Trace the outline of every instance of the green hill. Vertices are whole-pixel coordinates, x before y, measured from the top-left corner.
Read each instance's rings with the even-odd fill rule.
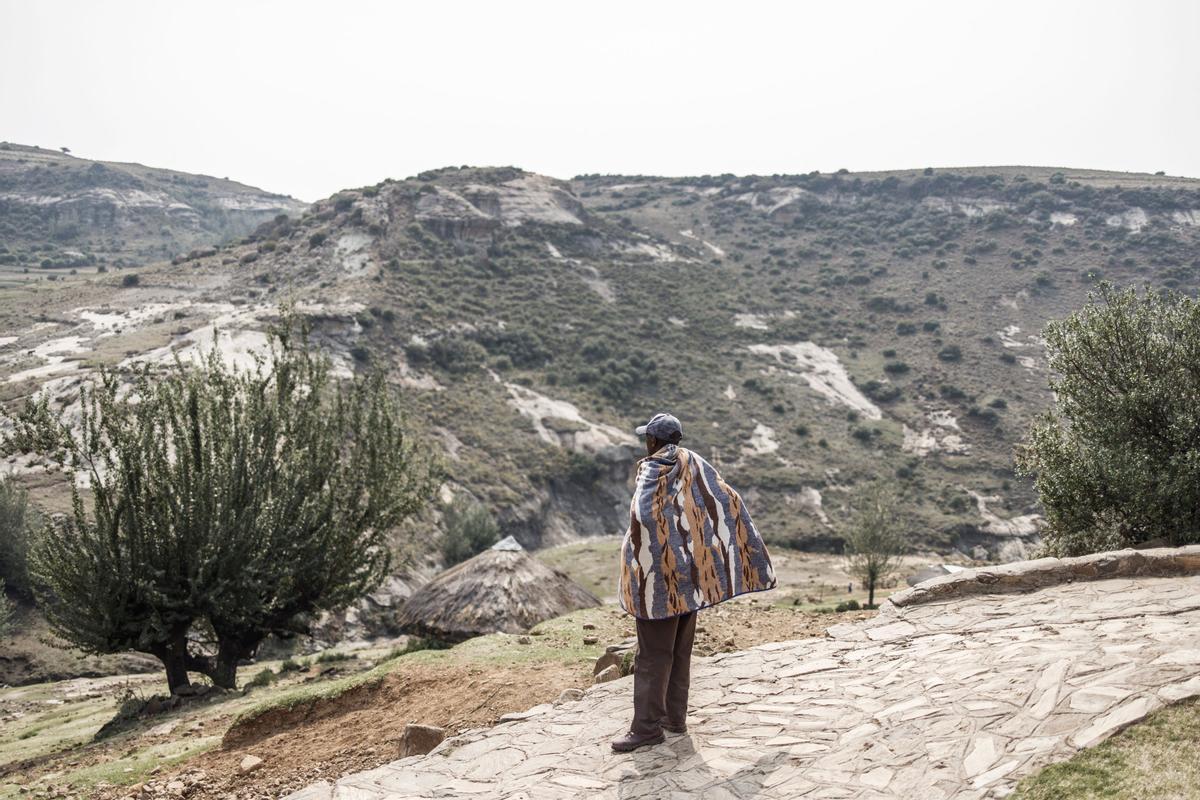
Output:
[[[848,489],[878,474],[896,476],[905,499],[895,518],[918,548],[1016,559],[1035,541],[1039,519],[1031,484],[1012,472],[1012,447],[1050,399],[1040,329],[1079,306],[1096,279],[1195,290],[1200,181],[1146,175],[1009,167],[858,174],[679,178],[589,175],[562,182],[510,168],[451,168],[344,192],[313,205],[300,219],[271,222],[215,253],[144,270],[137,286],[122,288],[113,276],[82,277],[57,288],[21,286],[4,293],[0,318],[17,339],[0,351],[10,402],[45,382],[67,402],[80,375],[94,364],[196,347],[218,322],[231,358],[253,347],[281,301],[292,299],[316,322],[318,339],[349,369],[380,363],[409,397],[414,419],[445,454],[452,478],[447,492],[468,491],[495,509],[506,531],[530,547],[622,530],[636,445],[629,431],[657,410],[670,409],[684,421],[687,444],[712,459],[743,493],[768,539],[813,549],[837,549]],[[30,473],[38,497],[53,505],[55,487]]]

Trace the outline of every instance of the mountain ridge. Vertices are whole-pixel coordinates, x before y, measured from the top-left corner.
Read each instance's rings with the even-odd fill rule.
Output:
[[[1040,326],[1079,307],[1098,278],[1194,291],[1200,266],[1195,254],[1200,183],[1150,175],[1104,187],[1076,180],[1071,171],[917,170],[872,179],[851,173],[758,177],[583,176],[564,181],[512,168],[447,168],[333,194],[294,219],[273,219],[233,244],[141,270],[139,286],[121,288],[111,277],[91,276],[1,309],[6,328],[22,334],[0,361],[11,403],[45,382],[67,403],[89,364],[194,351],[216,324],[231,359],[243,356],[289,297],[315,320],[315,336],[345,370],[382,366],[452,469],[444,495],[467,492],[495,510],[503,529],[531,548],[620,530],[637,446],[631,428],[666,407],[684,419],[688,444],[722,467],[772,541],[836,552],[854,485],[882,474],[898,481],[903,501],[895,516],[915,547],[1005,561],[1027,555],[1041,523],[1032,485],[1012,472],[1012,447],[1050,398]]]
[[[218,245],[250,232],[259,224],[279,214],[298,214],[307,205],[297,200],[226,179],[124,162],[96,161],[38,147],[0,142],[0,244],[0,265],[7,266],[9,274],[28,269],[69,269],[135,266],[169,258],[196,247]]]

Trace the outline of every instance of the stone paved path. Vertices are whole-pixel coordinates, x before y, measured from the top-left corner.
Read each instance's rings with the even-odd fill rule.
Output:
[[[1024,594],[984,594],[895,608],[867,622],[833,628],[828,638],[778,643],[695,661],[688,733],[625,756],[610,752],[608,740],[626,730],[631,708],[631,677],[593,687],[581,700],[532,709],[528,718],[455,737],[429,755],[405,759],[292,795],[299,800],[374,800],[378,798],[639,798],[726,800],[732,798],[980,798],[1005,796],[1022,776],[1096,742],[1165,703],[1200,693],[1200,576],[1123,578],[1067,583]]]

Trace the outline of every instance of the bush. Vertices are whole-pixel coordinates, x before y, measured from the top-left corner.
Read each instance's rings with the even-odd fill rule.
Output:
[[[277,674],[269,668],[263,668],[249,681],[245,684],[245,688],[258,688],[268,686],[274,683],[278,678]]]
[[[323,244],[327,239],[327,234],[320,232],[315,232],[309,238],[309,244],[311,248],[316,248]]]
[[[871,379],[862,388],[864,394],[871,399],[877,402],[889,402],[898,399],[901,393],[901,389],[893,384],[887,383]]]
[[[903,374],[909,372],[910,368],[905,362],[901,361],[886,363],[883,368],[886,373],[897,375]]]
[[[140,277],[136,274],[127,274],[122,277],[121,286],[127,288],[136,287],[140,282]]]
[[[33,532],[41,526],[42,519],[35,509],[29,507],[27,494],[11,476],[1,476],[0,481],[0,580],[6,584],[10,592],[25,600],[33,600],[33,593],[29,573],[28,556]]]
[[[950,362],[956,362],[962,359],[962,349],[957,345],[947,345],[940,350],[937,355],[940,360]]]
[[[428,345],[428,356],[430,361],[447,372],[459,374],[473,371],[479,369],[487,356],[487,351],[477,342],[458,336],[445,336]]]
[[[943,399],[950,400],[964,399],[967,395],[965,391],[958,387],[951,384],[942,384],[939,388],[939,394]]]
[[[459,563],[489,548],[498,540],[498,527],[490,512],[483,505],[461,492],[443,511],[444,530],[440,542],[440,549],[446,567]]]
[[[1194,398],[1200,395],[1200,302],[1180,293],[1121,291],[1104,282],[1079,312],[1047,326],[1044,333],[1053,378],[1054,406],[1036,421],[1017,453],[1018,470],[1033,477],[1048,521],[1043,537],[1045,551],[1052,555],[1077,555],[1130,546],[1160,538],[1172,546],[1200,542],[1200,411]]]

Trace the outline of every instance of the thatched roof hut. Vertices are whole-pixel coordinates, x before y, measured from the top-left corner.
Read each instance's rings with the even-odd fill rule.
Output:
[[[510,537],[489,549],[441,573],[411,595],[400,610],[398,624],[407,632],[449,641],[457,641],[494,632],[520,633],[541,622],[581,608],[598,606],[601,602],[562,572],[546,565],[532,556]]]

